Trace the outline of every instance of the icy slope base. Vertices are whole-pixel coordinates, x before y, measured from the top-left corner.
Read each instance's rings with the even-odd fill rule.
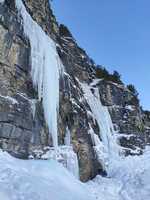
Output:
[[[71,175],[68,171],[55,161],[51,160],[47,161],[33,160],[20,160],[12,157],[6,153],[0,151],[0,200],[88,200],[92,199],[88,196],[88,192],[86,186],[81,183]]]
[[[150,198],[150,150],[147,150],[144,155],[140,156],[136,156],[134,157],[130,156],[126,158],[118,160],[114,160],[111,166],[111,176],[107,178],[105,178],[98,176],[92,181],[88,182],[87,184],[91,193],[93,194],[93,198],[99,200],[149,200]]]
[[[53,148],[48,149],[50,150],[45,153],[47,154],[43,154],[41,158],[44,159],[48,160],[49,159],[55,160],[62,164],[68,171],[78,179],[79,179],[79,170],[77,154],[73,151],[73,147],[68,145],[69,146],[63,145],[65,146],[59,146],[59,148],[57,150],[57,154],[56,156],[55,152]]]
[[[55,161],[51,160],[47,161],[34,160],[30,160],[26,161],[17,159],[12,157],[6,153],[0,152],[0,200],[97,200],[150,200],[150,151],[148,151],[142,156],[128,157],[124,159],[118,160],[114,160],[111,172],[111,176],[107,178],[104,178],[98,175],[94,180],[87,183],[83,184],[73,177],[68,171]],[[89,197],[90,194],[93,197]]]

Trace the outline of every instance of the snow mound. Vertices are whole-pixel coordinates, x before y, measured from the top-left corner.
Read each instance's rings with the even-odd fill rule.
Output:
[[[7,153],[0,151],[0,200],[92,200],[88,194],[87,186],[83,184],[76,179],[60,164],[53,160],[42,161],[40,160],[34,161],[36,160],[20,160],[12,157]]]
[[[64,145],[63,146],[59,146],[57,150],[57,155],[55,152],[53,148],[50,148],[44,155],[43,154],[41,158],[44,159],[53,159],[59,162],[60,163],[62,163],[64,167],[78,179],[79,179],[79,170],[77,154],[73,151],[73,147],[72,146],[68,146]]]

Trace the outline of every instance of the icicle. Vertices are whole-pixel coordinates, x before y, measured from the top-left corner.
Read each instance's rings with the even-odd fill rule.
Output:
[[[64,167],[68,169],[68,171],[70,171],[78,180],[79,178],[79,170],[77,154],[74,152],[72,146],[59,146],[57,150],[57,157],[56,155],[53,148],[50,148],[49,151],[46,152],[46,154],[42,155],[41,159],[55,159],[55,156],[58,162],[62,163]]]
[[[31,47],[31,66],[32,64],[31,74],[33,82],[34,87],[37,88],[39,100],[43,99],[43,106],[45,118],[46,121],[49,129],[49,132],[52,134],[53,144],[55,148],[56,149],[58,145],[57,128],[57,112],[59,108],[59,78],[60,66],[62,66],[62,64],[60,60],[56,50],[56,46],[53,40],[45,34],[45,33],[41,28],[31,17],[27,12],[21,0],[16,0],[16,5],[19,12],[23,19],[23,23],[24,31],[25,35],[29,38]]]
[[[35,117],[36,110],[36,106],[37,100],[36,99],[31,99],[30,102],[32,112],[33,120]]]
[[[73,149],[70,145],[70,149],[65,149],[67,150],[66,153],[66,167],[68,170],[69,171],[78,179],[79,179],[79,172],[78,159],[76,153],[74,153]]]
[[[67,126],[66,131],[65,140],[65,144],[66,146],[70,146],[71,144],[71,139],[70,132]]]
[[[93,144],[93,148],[96,154],[98,161],[101,163],[104,170],[107,170],[108,166],[108,155],[105,150],[104,144],[103,143],[100,139],[97,134],[95,134],[93,129],[89,123],[90,128],[89,133],[91,136],[91,137]]]

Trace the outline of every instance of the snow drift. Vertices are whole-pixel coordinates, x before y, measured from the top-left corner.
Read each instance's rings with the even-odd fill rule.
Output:
[[[53,160],[49,160],[45,161],[41,160],[20,160],[12,157],[7,153],[0,151],[0,200],[59,200],[91,200],[90,196],[88,195],[88,191],[86,186],[80,182],[73,176],[60,164]]]

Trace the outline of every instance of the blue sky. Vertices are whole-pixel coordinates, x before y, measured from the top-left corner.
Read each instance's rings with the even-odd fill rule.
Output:
[[[58,21],[68,26],[80,46],[85,49],[91,58],[98,64],[104,65],[109,71],[117,70],[122,76],[123,81],[127,84],[131,83],[135,85],[140,94],[141,103],[144,109],[150,109],[150,0],[60,0],[53,0],[53,8]]]

